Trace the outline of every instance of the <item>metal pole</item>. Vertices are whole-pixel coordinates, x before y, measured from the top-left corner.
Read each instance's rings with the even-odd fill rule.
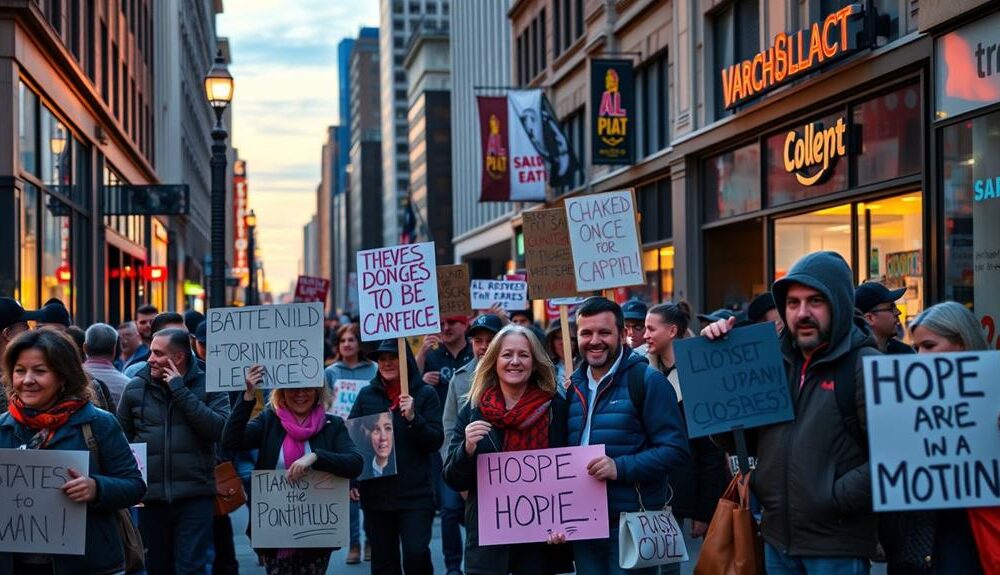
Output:
[[[247,293],[247,305],[259,305],[256,286],[257,282],[257,275],[255,255],[255,230],[256,226],[247,226],[248,242],[248,256],[249,278]]]
[[[211,164],[211,234],[212,246],[211,250],[212,264],[210,283],[210,308],[221,308],[226,306],[226,243],[225,239],[226,221],[226,178],[227,160],[226,156],[227,148],[225,141],[228,135],[222,124],[222,110],[216,110],[217,122],[211,134],[213,142]]]

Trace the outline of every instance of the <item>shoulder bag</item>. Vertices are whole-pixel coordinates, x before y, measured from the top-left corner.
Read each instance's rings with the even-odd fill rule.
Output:
[[[634,569],[685,562],[689,559],[681,528],[672,513],[669,504],[673,495],[671,489],[671,496],[662,510],[645,511],[638,484],[635,487],[639,500],[640,510],[636,512],[622,512],[620,516],[619,529],[619,567],[623,569]]]

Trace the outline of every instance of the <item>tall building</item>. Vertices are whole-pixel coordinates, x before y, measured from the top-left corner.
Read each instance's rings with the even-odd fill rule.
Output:
[[[166,258],[176,265],[167,279],[167,298],[172,308],[192,307],[195,302],[190,298],[185,302],[184,285],[208,285],[203,266],[210,247],[211,184],[211,131],[216,122],[215,115],[205,98],[203,79],[210,68],[218,50],[229,61],[229,42],[217,37],[215,17],[221,10],[221,2],[210,0],[183,1],[179,0],[161,0],[152,3],[153,16],[156,29],[154,78],[156,105],[154,109],[156,169],[163,183],[186,183],[190,190],[190,213],[186,216],[172,219],[166,232],[171,239]],[[228,217],[232,232],[225,236],[236,238],[240,223]],[[223,121],[228,129],[231,125],[231,108]],[[230,256],[227,267],[241,268]],[[247,270],[242,269],[237,272],[245,277]],[[230,161],[229,166],[235,172],[235,165]],[[227,214],[236,214],[235,210],[227,210]],[[234,194],[242,193],[232,187]]]
[[[407,73],[409,106],[408,113],[409,132],[408,137],[410,172],[408,207],[412,214],[403,229],[405,235],[415,241],[435,241],[436,261],[451,262],[453,258],[452,184],[450,91],[451,85],[448,21],[424,20],[416,26],[408,42],[404,67]]]
[[[449,0],[380,0],[380,93],[383,172],[383,245],[398,244],[409,185],[408,111],[407,80],[403,64],[406,53],[406,42],[419,21],[448,22],[450,7]]]
[[[303,228],[303,259],[300,268],[300,274],[313,277],[319,276],[319,267],[318,248],[319,244],[318,231],[318,216],[314,215],[309,222]]]
[[[320,276],[326,278],[332,278],[334,266],[335,231],[334,226],[334,199],[337,194],[338,179],[337,175],[339,156],[339,147],[338,126],[328,126],[326,138],[321,150],[321,180],[317,188],[317,205],[320,271]]]
[[[451,102],[452,144],[452,196],[454,251],[454,261],[469,263],[473,277],[488,278],[506,272],[513,250],[513,229],[510,221],[516,204],[506,202],[482,203],[478,201],[481,182],[481,151],[475,86],[505,86],[511,83],[511,34],[507,14],[511,0],[452,0],[450,53],[452,80]],[[485,95],[495,95],[502,92],[481,92]]]

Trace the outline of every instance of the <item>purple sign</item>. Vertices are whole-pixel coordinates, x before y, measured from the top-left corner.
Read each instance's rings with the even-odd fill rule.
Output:
[[[568,540],[605,539],[609,536],[606,483],[591,477],[587,471],[588,462],[605,454],[604,445],[584,446],[486,454],[477,457],[477,473],[479,528],[479,545],[490,545],[544,542],[550,532],[563,532]]]

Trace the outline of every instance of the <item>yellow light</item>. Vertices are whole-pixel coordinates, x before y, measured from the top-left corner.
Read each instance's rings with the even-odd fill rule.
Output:
[[[660,255],[664,257],[669,257],[675,255],[675,248],[672,246],[667,246],[660,249]]]
[[[245,225],[249,227],[255,227],[257,223],[256,219],[255,212],[251,209],[248,214],[244,217],[245,221]]]
[[[232,100],[234,89],[234,81],[226,66],[225,60],[220,49],[215,59],[212,67],[204,79],[204,85],[207,99],[212,107],[218,110],[224,110]]]

